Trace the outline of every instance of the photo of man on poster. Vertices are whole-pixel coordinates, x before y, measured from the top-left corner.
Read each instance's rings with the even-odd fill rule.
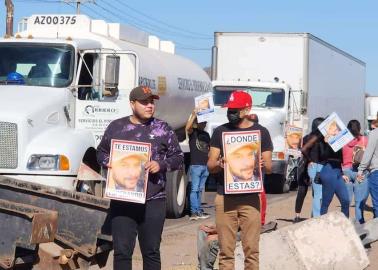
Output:
[[[298,150],[300,147],[301,146],[302,134],[298,132],[293,132],[288,134],[286,139],[287,141],[288,149],[293,149]]]
[[[229,179],[233,179],[233,182],[239,182],[259,180],[259,163],[258,153],[259,147],[258,143],[247,143],[249,144],[235,145],[229,149],[229,153],[227,154],[226,163],[228,167]]]
[[[112,160],[111,168],[111,172],[109,176],[109,188],[112,189],[130,191],[143,192],[144,188],[144,184],[145,172],[144,165],[147,160],[147,155],[139,153],[130,153],[127,155],[120,155],[116,157]]]

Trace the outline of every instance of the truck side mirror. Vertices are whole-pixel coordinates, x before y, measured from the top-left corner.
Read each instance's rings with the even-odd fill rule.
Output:
[[[105,79],[105,87],[103,93],[104,96],[114,96],[118,91],[119,78],[120,64],[120,57],[115,55],[110,55],[106,56]]]

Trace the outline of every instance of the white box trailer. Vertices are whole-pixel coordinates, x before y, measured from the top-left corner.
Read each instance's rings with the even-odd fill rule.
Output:
[[[271,134],[274,146],[273,159],[273,173],[281,176],[286,174],[286,158],[284,152],[284,129],[287,124],[303,127],[307,133],[313,119],[320,116],[324,117],[335,111],[345,123],[352,119],[358,119],[364,126],[365,68],[365,63],[358,59],[320,39],[308,33],[259,33],[215,32],[212,65],[212,79],[215,104],[219,106],[209,127],[210,132],[215,126],[226,122],[226,112],[220,107],[227,99],[232,90],[241,89],[250,93],[253,98],[253,112],[257,114],[261,124],[267,127]],[[279,185],[279,189],[289,189],[283,185]]]

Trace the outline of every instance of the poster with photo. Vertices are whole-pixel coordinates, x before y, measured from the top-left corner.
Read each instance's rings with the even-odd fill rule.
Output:
[[[198,123],[204,122],[208,120],[212,113],[214,113],[214,107],[213,94],[211,93],[207,93],[200,96],[194,98],[195,102],[195,107],[198,109],[197,113],[197,117]]]
[[[224,169],[225,194],[232,194],[249,193],[262,192],[263,188],[262,176],[260,163],[261,153],[261,138],[260,131],[247,131],[243,132],[222,132],[222,139],[225,162]]]
[[[303,136],[303,129],[299,127],[288,125],[286,126],[285,137],[285,152],[287,155],[291,155],[297,157],[301,156],[301,152],[300,149],[302,148]]]
[[[318,128],[325,138],[332,149],[336,152],[351,141],[354,137],[353,136],[339,117],[334,111],[333,113],[326,118],[319,126]]]
[[[111,142],[110,166],[108,170],[105,192],[105,197],[110,199],[126,201],[144,204],[146,199],[146,193],[148,177],[148,173],[145,169],[145,163],[150,160],[151,152],[151,144],[147,143],[121,140],[113,140]]]

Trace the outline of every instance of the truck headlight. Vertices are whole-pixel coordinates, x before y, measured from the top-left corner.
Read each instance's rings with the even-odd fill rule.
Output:
[[[49,155],[33,154],[35,155],[31,155],[29,159],[27,164],[27,168],[30,170],[69,170],[69,161],[67,157],[63,155]]]

